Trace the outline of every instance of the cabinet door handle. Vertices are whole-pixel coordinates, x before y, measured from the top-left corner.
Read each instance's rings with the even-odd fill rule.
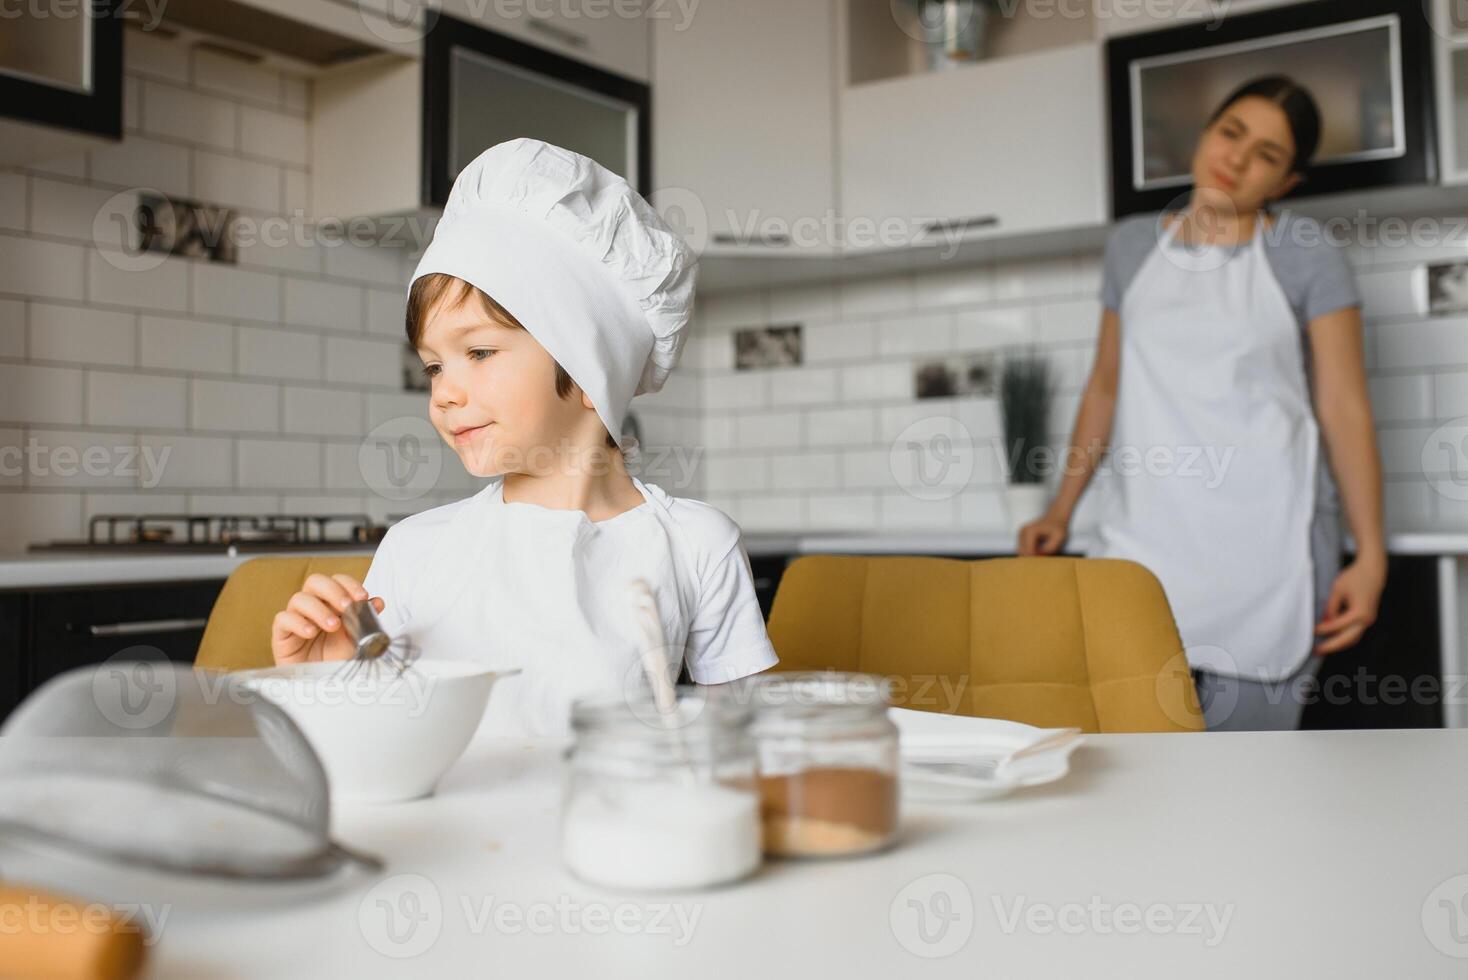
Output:
[[[745,239],[729,233],[716,233],[711,236],[714,243],[722,245],[784,247],[790,245],[791,240],[788,235],[780,233],[769,234],[758,240]]]
[[[536,19],[531,19],[526,23],[532,28],[571,47],[584,48],[588,46],[588,39],[586,35],[571,30],[544,20]]]
[[[924,232],[930,234],[947,230],[965,231],[977,228],[998,226],[1000,217],[992,214],[965,218],[936,220],[924,224]]]
[[[93,624],[88,627],[89,634],[93,636],[117,636],[150,633],[169,633],[184,632],[204,628],[207,623],[207,618],[193,618],[189,619],[167,619],[108,624]]]

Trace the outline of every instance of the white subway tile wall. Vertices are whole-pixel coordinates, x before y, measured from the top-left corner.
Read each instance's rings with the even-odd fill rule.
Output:
[[[125,140],[111,147],[0,173],[0,552],[19,551],[31,542],[82,536],[92,514],[125,512],[348,512],[388,519],[460,498],[477,486],[444,446],[423,446],[439,475],[423,494],[377,493],[365,475],[379,472],[367,437],[374,425],[426,418],[426,396],[402,392],[400,358],[404,294],[411,258],[400,249],[360,247],[317,237],[305,223],[309,166],[309,82],[173,39],[129,29],[126,34]],[[123,217],[141,189],[236,208],[243,222],[238,265],[172,257],[142,270],[122,248]],[[680,395],[692,445],[697,379]]]
[[[1092,361],[1100,316],[1100,254],[1090,251],[1056,258],[1003,262],[823,285],[747,290],[701,297],[697,327],[682,369],[700,373],[703,383],[701,492],[748,530],[1001,530],[1009,527],[1003,491],[1007,476],[997,402],[992,398],[917,400],[913,367],[930,357],[1033,345],[1050,359],[1059,383],[1049,433],[1054,448],[1064,447]],[[1397,530],[1468,528],[1468,502],[1437,491],[1426,469],[1461,474],[1468,466],[1468,448],[1458,444],[1451,460],[1431,447],[1440,426],[1468,421],[1468,317],[1428,318],[1424,310],[1422,263],[1468,260],[1468,241],[1455,218],[1436,222],[1441,243],[1396,243],[1364,233],[1345,249],[1363,294],[1369,383],[1384,460],[1388,527]],[[803,324],[805,367],[735,371],[733,334],[737,329],[795,322]],[[955,447],[954,467],[940,479],[920,478],[902,444],[904,431],[926,434],[956,422],[950,433],[973,441]],[[1091,523],[1094,503],[1089,494],[1076,518],[1078,528]]]
[[[236,207],[253,230],[284,219],[294,233],[308,209],[310,83],[179,41],[128,30],[125,139],[117,145],[0,174],[0,551],[19,550],[32,541],[81,535],[93,513],[144,511],[360,511],[382,520],[460,498],[479,485],[439,443],[422,446],[438,478],[420,495],[373,491],[366,476],[380,467],[373,429],[426,418],[426,396],[401,391],[400,342],[405,287],[413,258],[401,250],[323,242],[309,234],[260,235],[241,243],[238,266],[174,257],[140,270],[120,248],[122,231],[111,213],[142,189]],[[1089,252],[841,282],[702,295],[682,365],[664,392],[634,402],[645,450],[635,465],[643,477],[679,495],[701,496],[727,511],[748,530],[997,529],[1007,526],[998,408],[993,398],[916,400],[913,369],[923,359],[1036,344],[1053,359],[1060,385],[1050,427],[1053,443],[1064,442],[1091,362],[1099,314],[1100,255]],[[1468,248],[1445,220],[1441,244],[1364,242],[1347,250],[1365,298],[1367,362],[1386,472],[1389,525],[1395,529],[1468,528],[1468,503],[1436,490],[1426,470],[1456,474],[1463,461],[1439,453],[1440,427],[1468,414],[1468,317],[1428,319],[1422,309],[1422,262],[1468,258]],[[736,371],[733,334],[739,328],[792,324],[804,327],[804,366]],[[915,427],[953,437],[954,465],[935,482],[914,479],[917,460],[905,444]]]

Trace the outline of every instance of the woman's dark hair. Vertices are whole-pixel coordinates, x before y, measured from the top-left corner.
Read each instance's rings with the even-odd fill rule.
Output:
[[[1249,97],[1264,98],[1278,105],[1286,115],[1295,143],[1295,153],[1289,168],[1291,172],[1299,172],[1308,167],[1319,145],[1322,123],[1317,103],[1307,89],[1287,76],[1278,75],[1258,78],[1241,85],[1222,102],[1208,120],[1210,126],[1220,118],[1226,110],[1240,100]]]

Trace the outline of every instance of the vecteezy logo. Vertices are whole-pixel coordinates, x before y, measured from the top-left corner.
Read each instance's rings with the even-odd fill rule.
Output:
[[[95,668],[92,675],[92,698],[99,712],[107,721],[121,729],[136,731],[153,727],[166,719],[172,711],[177,698],[177,677],[167,665],[160,650],[148,646],[126,648]]]
[[[1167,243],[1161,253],[1169,263],[1194,273],[1215,271],[1227,263],[1231,255],[1242,245],[1224,240],[1225,236],[1236,233],[1238,215],[1229,196],[1215,192],[1196,192],[1189,190],[1175,197],[1158,215],[1155,222],[1155,233],[1160,243]],[[1178,222],[1185,222],[1186,227],[1177,227]]]
[[[1420,463],[1423,473],[1434,490],[1444,498],[1459,501],[1468,501],[1468,418],[1456,418],[1436,428],[1427,438],[1422,446]]]
[[[945,500],[962,491],[971,480],[975,459],[975,452],[970,431],[956,418],[938,415],[918,420],[905,428],[893,443],[889,453],[889,464],[894,480],[899,487],[916,498],[928,501]]]
[[[360,930],[367,943],[380,954],[397,959],[411,958],[427,952],[438,941],[443,925],[442,900],[437,887],[425,876],[414,874],[399,874],[380,882],[367,892],[359,905],[358,916]]]
[[[1241,672],[1235,659],[1226,648],[1205,644],[1195,644],[1188,647],[1167,663],[1164,673],[1178,669],[1199,668],[1207,672],[1205,682],[1196,692],[1197,704],[1212,726],[1218,726],[1232,717],[1237,708],[1241,690]],[[1171,717],[1178,710],[1168,711],[1168,702],[1163,702],[1164,711],[1177,723],[1186,725],[1189,715],[1180,713],[1177,717]],[[1159,675],[1157,686],[1159,699],[1163,698],[1166,681]]]
[[[357,0],[358,15],[364,25],[373,35],[390,44],[399,45],[410,45],[425,38],[435,25],[441,8],[441,0]]]
[[[1461,874],[1445,880],[1430,892],[1423,904],[1421,914],[1424,933],[1431,944],[1445,955],[1455,958],[1468,958],[1468,874]]]
[[[151,271],[163,265],[169,259],[167,250],[144,248],[141,224],[151,224],[156,227],[177,227],[178,218],[169,199],[160,192],[150,188],[136,188],[112,195],[99,209],[93,219],[92,237],[97,254],[109,265],[120,271],[128,273]],[[152,201],[149,207],[152,211],[143,222],[139,210],[144,199]]]
[[[935,34],[941,37],[958,36],[968,32],[972,20],[985,14],[976,3],[914,3],[910,0],[889,0],[889,6],[893,21],[903,33],[917,41],[930,41]]]
[[[1423,15],[1426,22],[1436,34],[1450,41],[1460,40],[1468,27],[1468,0],[1447,0],[1439,5],[1439,0],[1422,0]]]
[[[709,221],[706,209],[701,198],[690,189],[676,186],[656,189],[652,195],[652,205],[672,231],[681,237],[696,255],[702,255],[709,242]]]
[[[400,501],[416,499],[429,492],[437,485],[442,466],[442,451],[437,433],[429,422],[419,417],[406,416],[388,420],[375,427],[360,444],[358,456],[359,470],[368,487],[385,498]]]
[[[904,949],[922,958],[942,958],[952,955],[962,949],[971,937],[974,927],[974,906],[971,892],[965,882],[951,874],[935,873],[918,878],[904,887],[892,901],[889,912],[889,922],[895,938]]]

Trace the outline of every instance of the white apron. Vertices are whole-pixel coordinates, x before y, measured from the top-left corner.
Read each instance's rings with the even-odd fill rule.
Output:
[[[1311,652],[1315,607],[1311,528],[1316,499],[1319,434],[1309,395],[1302,338],[1295,315],[1264,254],[1262,214],[1251,242],[1225,261],[1224,247],[1182,248],[1171,245],[1183,223],[1178,219],[1143,264],[1120,304],[1121,354],[1114,422],[1100,509],[1097,556],[1132,559],[1149,568],[1163,584],[1192,667],[1255,680],[1276,680],[1292,674]]]
[[[409,621],[401,625],[427,655],[479,660],[497,668],[520,668],[523,673],[497,681],[480,733],[510,736],[566,735],[571,702],[580,697],[622,697],[642,684],[641,643],[631,611],[629,582],[640,577],[652,586],[669,644],[670,679],[676,679],[696,597],[690,577],[677,569],[676,544],[651,512],[652,502],[603,522],[590,522],[583,512],[504,502],[502,481],[494,481],[458,512],[441,548],[416,571]],[[625,547],[630,536],[640,547]]]

